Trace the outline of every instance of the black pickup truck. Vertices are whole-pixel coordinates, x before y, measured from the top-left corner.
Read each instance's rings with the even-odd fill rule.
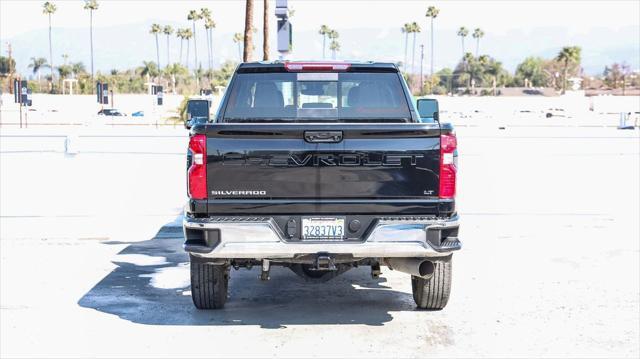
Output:
[[[196,125],[191,129],[187,163],[188,203],[184,216],[185,250],[190,254],[192,299],[196,307],[202,309],[222,308],[227,300],[230,269],[261,267],[261,279],[268,280],[271,265],[286,266],[309,281],[324,281],[357,266],[370,266],[372,276],[378,277],[381,266],[410,274],[414,299],[420,309],[443,309],[448,302],[451,287],[452,253],[462,247],[457,235],[459,226],[455,204],[457,151],[455,134],[451,125],[439,123],[436,101],[422,98],[415,104],[403,78],[394,64],[367,62],[285,62],[241,63],[232,78],[215,117],[210,123]]]

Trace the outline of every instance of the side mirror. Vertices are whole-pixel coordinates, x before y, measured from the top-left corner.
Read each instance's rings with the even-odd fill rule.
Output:
[[[191,121],[191,117],[192,119],[191,113],[187,112],[187,118],[184,122],[184,127],[189,130],[192,126]]]
[[[434,119],[435,121],[439,121],[439,106],[437,100],[433,99],[428,99],[418,99],[417,103],[418,111],[420,118]]]

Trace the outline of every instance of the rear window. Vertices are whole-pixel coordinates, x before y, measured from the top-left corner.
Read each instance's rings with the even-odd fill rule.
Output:
[[[226,122],[315,122],[322,121],[351,122],[410,122],[411,116],[399,76],[395,73],[247,73],[237,74],[232,86],[223,119]]]

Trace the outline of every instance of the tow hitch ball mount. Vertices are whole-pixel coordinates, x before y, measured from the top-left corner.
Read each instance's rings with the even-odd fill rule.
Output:
[[[328,254],[323,253],[319,253],[316,258],[315,268],[313,269],[320,270],[325,270],[332,271],[337,270],[337,269],[333,260]]]

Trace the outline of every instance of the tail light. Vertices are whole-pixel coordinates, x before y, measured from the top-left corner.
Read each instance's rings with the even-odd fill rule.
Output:
[[[207,175],[206,164],[207,160],[206,147],[206,135],[201,134],[197,134],[190,137],[189,148],[192,153],[192,159],[190,168],[188,170],[188,187],[189,197],[193,199],[207,199]]]
[[[440,140],[440,175],[439,194],[439,198],[450,199],[455,197],[456,189],[456,173],[457,171],[455,158],[457,146],[457,140],[455,134],[451,133],[452,134],[441,135]]]

